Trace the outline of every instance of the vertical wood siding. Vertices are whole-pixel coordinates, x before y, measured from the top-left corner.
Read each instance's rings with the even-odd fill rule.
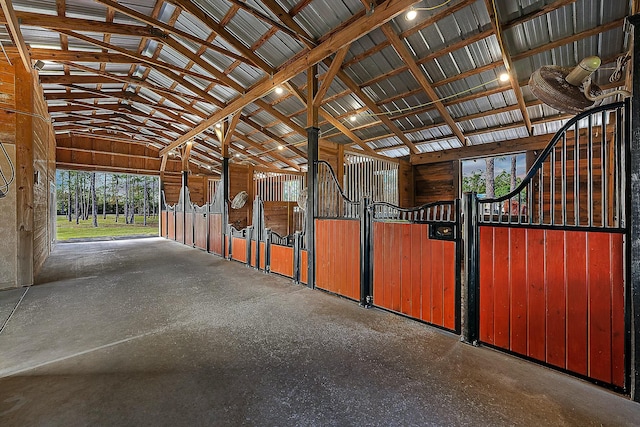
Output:
[[[456,324],[455,314],[456,310],[456,253],[455,242],[428,239],[429,224],[415,224],[374,222],[373,233],[374,239],[373,260],[374,264],[373,281],[373,304],[450,330],[455,330]]]
[[[480,339],[484,342],[602,382],[624,387],[624,289],[623,234],[619,233],[533,229],[480,226]]]
[[[360,221],[348,220],[316,220],[316,287],[356,300],[360,299]]]
[[[196,213],[195,216],[194,230],[195,240],[194,244],[198,248],[205,250],[207,249],[207,231],[208,221],[206,215],[201,213]]]
[[[169,211],[167,213],[168,235],[167,237],[172,240],[176,240],[176,237],[175,232],[176,234],[175,225],[175,212]]]
[[[232,237],[232,259],[246,264],[247,259],[246,258],[246,250],[247,248],[246,243],[246,239],[240,238]]]
[[[184,213],[182,212],[175,212],[175,237],[176,241],[180,242],[181,243],[185,243],[184,226]]]
[[[222,214],[217,214],[209,213],[209,251],[215,254],[219,255],[223,255],[222,240]]]
[[[292,247],[283,246],[272,244],[271,247],[270,271],[285,276],[292,278],[293,274],[294,251]]]

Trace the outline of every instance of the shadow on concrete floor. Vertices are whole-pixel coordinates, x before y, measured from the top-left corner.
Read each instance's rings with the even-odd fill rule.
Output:
[[[32,287],[0,337],[0,426],[50,425],[333,425],[338,426],[359,425],[638,425],[640,406],[626,398],[573,377],[485,348],[476,348],[460,343],[458,337],[384,311],[361,309],[353,302],[293,284],[290,280],[262,273],[233,262],[161,238],[58,245],[42,271],[38,286]],[[0,301],[10,305],[16,296],[0,294]]]

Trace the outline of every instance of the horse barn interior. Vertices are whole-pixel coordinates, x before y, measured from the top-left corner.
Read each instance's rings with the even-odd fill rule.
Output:
[[[0,425],[166,424],[597,424],[634,425],[640,420],[640,223],[640,109],[638,65],[640,0],[2,0],[0,77]],[[56,243],[56,169],[158,175],[162,208],[158,237],[127,242]],[[509,157],[522,159],[505,195],[496,195],[488,183],[483,194],[465,188],[465,162]]]

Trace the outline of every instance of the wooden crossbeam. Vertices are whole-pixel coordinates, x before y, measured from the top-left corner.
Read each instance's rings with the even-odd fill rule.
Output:
[[[354,24],[336,33],[330,38],[311,50],[304,56],[291,63],[273,75],[272,79],[264,79],[257,83],[242,96],[229,103],[226,107],[214,114],[165,148],[166,152],[205,130],[223,118],[238,111],[247,105],[271,91],[276,86],[285,82],[304,71],[312,64],[316,64],[326,58],[332,53],[382,25],[401,13],[410,6],[416,3],[416,0],[386,0],[371,15],[363,16]]]

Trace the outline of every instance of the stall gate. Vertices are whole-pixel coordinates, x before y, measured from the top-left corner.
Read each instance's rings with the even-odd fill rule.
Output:
[[[361,203],[352,201],[346,197],[330,165],[320,160],[317,164],[317,193],[318,205],[315,217],[315,229],[316,287],[351,299],[359,301],[361,296],[360,283],[360,217]]]
[[[459,214],[459,200],[427,204],[416,208],[406,209],[379,201],[368,206],[372,223],[370,240],[372,244],[372,272],[373,282],[371,303],[375,306],[389,310],[453,331],[460,332],[460,269],[461,264]]]
[[[625,388],[625,234],[628,228],[626,216],[626,177],[625,164],[629,127],[628,106],[619,103],[600,107],[575,117],[566,124],[539,156],[520,185],[504,197],[477,201],[477,274],[479,337],[481,342],[617,388]]]

